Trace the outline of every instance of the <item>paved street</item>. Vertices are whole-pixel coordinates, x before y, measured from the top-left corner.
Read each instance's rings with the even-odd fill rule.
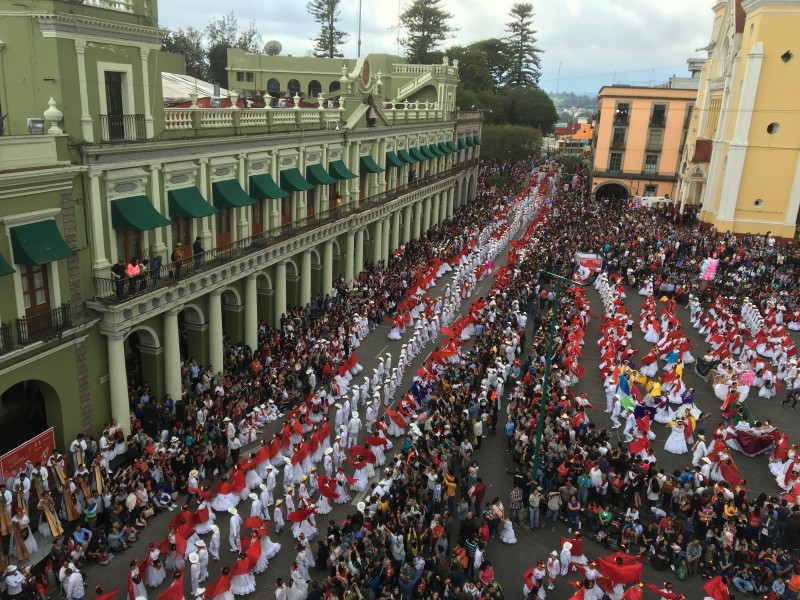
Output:
[[[559,535],[567,535],[566,527],[560,523],[555,533],[548,528],[533,533],[524,527],[517,528],[518,545],[511,546],[495,541],[490,544],[487,555],[495,567],[496,575],[508,598],[521,597],[522,574],[552,550],[557,548]],[[172,512],[154,518],[134,548],[115,558],[109,566],[89,568],[87,581],[92,586],[101,583],[108,589],[125,585],[130,560],[144,557],[148,542],[163,539]],[[488,486],[487,501],[499,496],[507,505],[512,479],[506,472],[514,467],[504,447],[504,437],[500,432],[495,436],[487,437],[477,454],[481,468],[481,474]],[[577,390],[586,389],[594,406],[591,417],[598,427],[610,427],[608,415],[603,412],[605,401],[602,384],[598,376],[597,321],[593,321],[587,331],[583,360],[586,372]],[[296,553],[294,541],[288,528],[279,535],[272,534],[272,539],[284,545],[281,551],[272,561],[266,573],[257,577],[259,597],[270,597],[276,577],[287,577]],[[392,341],[387,338],[389,326],[383,325],[365,339],[357,352],[365,374],[371,374],[379,356],[391,351],[395,362],[403,341]],[[773,494],[777,489],[766,465],[766,458],[752,459],[736,455],[736,460],[749,483],[751,495],[763,490]],[[715,427],[719,416],[719,403],[703,380],[689,367],[684,375],[687,385],[696,387],[696,402],[703,410],[712,413],[708,429]],[[677,456],[664,452],[663,444],[668,435],[663,426],[654,424],[657,439],[652,443],[660,465],[669,471],[689,465],[690,455]],[[777,400],[766,401],[757,399],[750,404],[756,418],[770,418],[785,425],[789,415],[794,423],[798,414],[781,408]],[[645,566],[645,580],[658,584],[666,578],[673,581],[677,590],[695,598],[698,581],[678,582],[671,572],[659,573]],[[228,514],[218,514],[223,550],[221,563],[211,564],[210,575],[214,578],[220,566],[233,564],[233,555],[227,551]],[[333,512],[319,519],[318,524],[322,529],[328,520],[340,521],[355,510],[355,504],[360,498],[355,496],[351,504],[333,506]],[[415,371],[433,348],[430,344],[412,363],[405,373],[402,389],[407,389]],[[687,311],[680,311],[686,328],[695,346],[695,355],[701,355],[707,346],[689,325]],[[641,299],[634,290],[629,290],[626,304],[631,315],[638,321]],[[588,539],[585,543],[585,554],[591,558],[610,552]],[[556,599],[569,598],[574,590],[562,583],[547,596]],[[643,356],[649,348],[641,332],[634,332],[634,344]],[[452,278],[452,273],[447,273],[428,294],[435,297]],[[595,314],[601,314],[600,297],[593,288],[588,293]],[[486,294],[492,283],[492,279],[486,278],[478,286],[474,298]],[[250,509],[248,501],[240,504],[239,511],[244,514]],[[505,265],[505,252],[495,262],[498,267]],[[267,436],[278,428],[278,424],[267,426]],[[325,577],[322,572],[312,572],[312,576]]]

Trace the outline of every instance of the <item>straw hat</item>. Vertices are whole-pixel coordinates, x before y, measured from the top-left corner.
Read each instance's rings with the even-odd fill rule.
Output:
[[[238,514],[238,510],[234,507],[230,507],[228,510],[228,512],[232,515],[236,515]]]
[[[199,557],[197,553],[193,552],[194,553],[190,553],[188,558],[190,563],[194,564],[198,563],[199,559]]]
[[[199,473],[197,469],[194,469],[189,472],[189,476],[192,477],[198,477]]]
[[[255,501],[258,500],[258,496],[254,493],[250,493],[252,494],[249,494],[249,498]]]

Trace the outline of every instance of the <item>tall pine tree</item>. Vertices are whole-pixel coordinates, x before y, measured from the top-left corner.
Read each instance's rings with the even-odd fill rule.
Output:
[[[509,34],[506,40],[510,65],[505,78],[505,83],[509,85],[530,86],[537,85],[541,72],[541,56],[542,50],[537,47],[536,31],[533,27],[534,10],[532,3],[515,3],[512,7],[509,14],[511,21],[506,24],[506,30]]]
[[[432,62],[432,55],[439,45],[447,39],[456,30],[448,24],[453,15],[445,10],[441,5],[441,0],[413,0],[400,17],[403,26],[408,33],[403,41],[406,51],[406,57],[410,64],[426,64]]]
[[[315,43],[313,55],[320,58],[339,58],[344,56],[339,47],[347,41],[347,33],[337,28],[337,24],[340,19],[339,7],[341,0],[308,0],[307,5],[307,10],[320,27],[317,37],[312,39]]]

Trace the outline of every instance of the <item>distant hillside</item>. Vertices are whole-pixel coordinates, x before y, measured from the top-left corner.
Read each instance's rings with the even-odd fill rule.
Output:
[[[597,101],[596,96],[585,94],[577,94],[570,92],[559,92],[558,94],[552,93],[548,94],[553,101],[559,115],[562,120],[569,120],[573,118],[583,116],[590,117],[595,113]]]

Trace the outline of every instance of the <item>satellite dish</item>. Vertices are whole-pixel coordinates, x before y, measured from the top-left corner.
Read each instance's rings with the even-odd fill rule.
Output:
[[[270,40],[265,44],[264,49],[264,53],[270,56],[274,56],[279,55],[282,49],[282,45],[279,41],[275,40]]]

